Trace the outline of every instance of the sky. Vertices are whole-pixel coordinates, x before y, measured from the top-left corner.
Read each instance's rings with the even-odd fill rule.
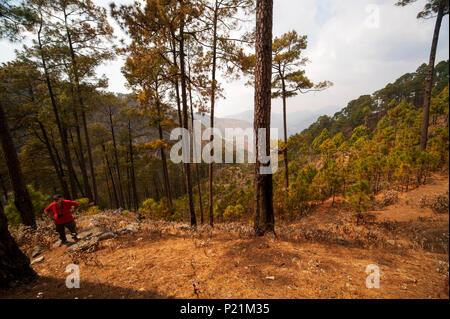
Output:
[[[317,111],[332,114],[346,106],[348,102],[364,94],[369,94],[383,87],[405,73],[414,71],[419,65],[428,61],[434,27],[435,19],[416,19],[416,15],[423,7],[426,1],[420,0],[407,7],[394,6],[395,0],[274,0],[273,35],[278,36],[291,30],[296,30],[299,34],[308,36],[308,47],[302,54],[311,61],[306,67],[306,75],[313,81],[330,80],[335,85],[325,91],[303,94],[288,100],[288,112]],[[220,76],[225,98],[218,101],[216,107],[216,116],[221,117],[239,113],[253,108],[253,88],[245,86],[246,79],[230,82]],[[120,70],[123,63],[123,59],[115,59],[98,68],[98,72],[109,77],[109,90],[115,92],[129,92]],[[438,46],[436,62],[449,59],[449,20],[447,15],[443,21]],[[20,49],[21,45],[2,40],[0,44],[0,63],[14,59],[14,49]],[[272,112],[278,113],[282,112],[282,104],[280,99],[272,100]],[[115,22],[111,22],[119,38],[124,36]],[[111,0],[94,0],[97,4],[107,7]],[[133,2],[125,0],[115,0],[116,4]],[[251,22],[242,29],[248,30],[253,27]]]

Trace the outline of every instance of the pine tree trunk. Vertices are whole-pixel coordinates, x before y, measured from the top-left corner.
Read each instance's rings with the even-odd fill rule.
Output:
[[[120,205],[121,207],[125,207],[124,198],[124,194],[122,181],[119,162],[118,157],[118,153],[115,134],[114,126],[112,118],[112,111],[113,110],[109,109],[109,113],[110,127],[113,143],[114,157],[116,169],[116,171],[118,179],[118,192]]]
[[[60,136],[61,141],[63,150],[65,164],[68,170],[69,182],[71,191],[72,199],[77,197],[76,185],[75,180],[75,175],[68,145],[67,136],[66,132],[63,130],[56,102],[47,67],[40,36],[41,29],[39,29],[38,34],[38,43],[40,51],[42,66],[44,70],[45,79],[47,86],[55,118]]]
[[[204,221],[203,208],[202,198],[201,187],[201,181],[199,175],[198,163],[195,163],[194,165],[197,185],[199,197],[200,221],[203,226]],[[194,119],[193,106],[192,97],[191,86],[189,86],[190,109],[191,115],[191,120],[192,132],[193,140],[195,141],[194,123]],[[190,71],[189,73],[189,79],[190,77]]]
[[[44,125],[39,120],[37,121],[40,127],[44,140],[44,144],[45,144],[56,172],[59,181],[62,189],[62,192],[65,198],[69,198],[70,196],[68,186],[65,180],[64,173],[60,168],[56,159],[55,154],[53,154],[52,148],[46,131]]]
[[[185,53],[184,52],[184,21],[182,21],[180,25],[180,57],[179,55],[180,62],[181,84],[181,89],[183,109],[183,127],[187,130],[189,129],[188,124],[188,113],[186,83]],[[184,163],[186,184],[189,205],[190,219],[191,226],[196,226],[197,223],[196,218],[194,204],[193,200],[192,183],[191,177],[190,162]],[[181,6],[182,8],[185,2],[181,1]]]
[[[168,169],[166,156],[164,147],[161,147],[160,150],[161,154],[161,158],[163,167],[163,171],[164,185],[166,196],[171,207],[172,207],[172,195],[171,191],[170,184]],[[158,127],[159,139],[162,140],[164,139],[163,132],[161,125],[162,114],[161,113],[159,98],[156,102],[157,111],[159,119],[158,123]],[[156,91],[158,90],[157,88]]]
[[[284,136],[284,140],[285,146],[283,150],[284,163],[285,169],[285,186],[287,190],[289,187],[289,174],[288,170],[287,143],[287,130],[286,109],[286,91],[284,78],[282,78],[282,85],[283,113],[283,120]]]
[[[159,202],[160,196],[158,188],[158,183],[159,185],[157,178],[156,180],[154,173],[152,176],[153,182],[155,193],[155,200]]]
[[[128,123],[129,142],[130,162],[130,167],[131,183],[133,195],[132,196],[132,204],[135,211],[138,211],[139,205],[137,190],[135,173],[134,160],[134,152],[132,142],[131,126],[131,122],[129,120]]]
[[[74,77],[76,90],[77,95],[82,119],[83,128],[85,136],[87,152],[88,152],[88,157],[93,187],[93,196],[94,202],[98,202],[98,195],[97,186],[94,168],[92,155],[89,134],[87,127],[87,123],[86,116],[83,99],[82,97],[80,83],[74,49],[72,43],[71,34],[67,25],[67,16],[65,10],[64,10],[67,39],[69,45],[70,53],[72,64],[72,69]]]
[[[0,186],[1,186],[6,202],[8,199],[8,194],[5,183],[4,183],[2,175],[0,175]]]
[[[425,151],[426,149],[428,137],[429,115],[430,109],[431,94],[433,83],[434,67],[437,47],[440,29],[444,11],[444,1],[440,1],[434,32],[432,43],[428,68],[428,74],[426,80],[425,90],[424,97],[424,107],[423,114],[421,131],[420,148],[421,151]]]
[[[214,127],[214,113],[215,103],[216,81],[216,74],[217,52],[217,20],[218,10],[217,1],[215,1],[215,5],[213,27],[213,44],[212,67],[211,94],[211,103],[210,126],[212,130]],[[213,198],[213,184],[214,166],[214,162],[209,163],[209,184],[208,182],[209,190],[209,214],[210,226],[213,228],[214,224],[213,205],[214,207]],[[211,146],[214,139],[214,135],[210,135],[210,140]],[[214,149],[211,155],[213,155]]]
[[[35,227],[36,225],[33,205],[30,198],[25,182],[18,156],[8,125],[3,108],[2,102],[0,102],[0,143],[2,147],[10,179],[11,184],[14,194],[14,202],[20,214],[24,224],[30,226]]]
[[[98,200],[98,193],[96,180],[94,168],[93,160],[90,141],[89,135],[87,127],[86,115],[84,110],[82,109],[81,113],[82,117],[83,126],[86,142],[86,146],[88,153],[88,157],[90,169],[91,176],[92,180],[93,192],[94,201],[97,202]]]
[[[73,112],[75,120],[75,127],[77,139],[78,148],[79,156],[79,161],[80,167],[82,174],[84,189],[84,191],[90,202],[92,202],[94,198],[93,198],[88,176],[85,162],[84,155],[83,145],[81,137],[81,132],[79,123],[79,119],[77,111],[74,108]]]
[[[119,208],[120,206],[120,204],[117,189],[115,183],[114,178],[111,167],[106,151],[104,144],[102,144],[102,147],[106,163],[109,175],[111,180],[113,196],[115,201],[116,206],[114,207]]]
[[[36,276],[36,274],[30,266],[30,261],[22,252],[8,230],[6,217],[1,206],[0,208],[0,288],[4,289],[9,287],[16,282],[21,282],[26,283],[32,281]]]
[[[177,111],[179,123],[180,127],[183,127],[182,117],[181,106],[181,101],[179,89],[179,85],[178,78],[175,77],[174,84],[175,91],[176,97]],[[172,47],[173,63],[177,70],[178,69],[177,58],[176,49],[176,45],[175,40],[176,38],[174,33],[172,33]]]
[[[272,174],[261,174],[260,167],[266,166],[259,161],[259,154],[267,155],[270,154],[270,125],[271,103],[272,52],[272,30],[273,8],[273,0],[256,0],[256,41],[255,45],[256,51],[255,82],[255,100],[254,121],[256,161],[254,168],[255,174],[254,180],[255,214],[254,227],[256,236],[262,236],[266,232],[274,231],[273,195],[272,182]],[[266,129],[266,146],[264,150],[259,150],[259,137],[258,131],[261,127]]]
[[[45,144],[59,181],[63,194],[66,198],[70,198],[68,187],[64,177],[64,172],[58,165],[58,163],[52,150],[51,144],[48,137],[45,127],[41,121],[36,117],[36,120],[40,128],[41,132],[43,136],[43,141],[36,132],[36,136],[40,140]],[[30,84],[29,88],[31,99],[33,103],[35,102],[34,91],[33,86]],[[57,192],[55,188],[55,193]]]
[[[107,188],[108,195],[109,201],[109,207],[111,208],[113,204],[113,199],[112,195],[111,188],[109,181],[108,174],[106,166],[105,160],[103,160],[103,164],[105,168],[104,169],[105,176],[105,180]]]
[[[59,154],[59,152],[55,145],[55,138],[52,131],[50,131],[51,138],[49,138],[49,141],[54,154],[55,154],[56,160],[60,171],[63,172],[64,172],[63,161],[62,163],[61,157]],[[70,193],[69,191],[69,195],[66,196],[66,198],[70,198]],[[66,183],[67,185],[67,183],[66,179],[64,179]]]
[[[73,136],[72,130],[70,129],[69,128],[70,139],[72,144],[71,147],[74,150],[75,158],[81,171],[81,157],[78,150],[77,149]],[[78,188],[83,198],[86,197],[85,194],[85,189],[77,181]]]

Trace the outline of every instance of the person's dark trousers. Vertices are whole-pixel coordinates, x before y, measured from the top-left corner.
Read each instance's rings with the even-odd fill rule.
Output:
[[[75,220],[64,224],[56,224],[56,230],[59,234],[59,236],[62,242],[66,242],[67,241],[65,232],[65,228],[68,228],[72,236],[73,237],[77,235]]]

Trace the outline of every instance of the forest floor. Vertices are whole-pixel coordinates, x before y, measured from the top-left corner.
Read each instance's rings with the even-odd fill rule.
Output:
[[[339,200],[333,209],[328,200],[312,214],[294,223],[276,223],[277,238],[272,234],[259,238],[253,238],[251,222],[219,224],[212,230],[209,226],[199,226],[196,231],[190,230],[187,224],[150,221],[139,222],[139,231],[101,241],[95,251],[70,254],[66,252],[67,247],[53,247],[56,235],[46,241],[35,237],[27,242],[19,239],[23,252],[40,242],[47,246],[43,261],[32,265],[39,276],[34,282],[0,292],[0,298],[236,298],[449,298],[448,282],[449,278],[449,213],[437,214],[427,207],[421,208],[420,199],[425,195],[445,193],[449,187],[448,175],[433,175],[426,185],[399,195],[399,199],[395,204],[369,212],[367,222],[358,222],[353,213],[340,208]],[[105,212],[95,216],[78,216],[77,221],[80,231],[99,226],[112,229],[138,223],[134,215],[109,214]],[[80,271],[81,287],[77,289],[66,289],[66,266],[73,263],[78,264]],[[378,265],[380,272],[380,287],[370,289],[366,287],[367,265]]]

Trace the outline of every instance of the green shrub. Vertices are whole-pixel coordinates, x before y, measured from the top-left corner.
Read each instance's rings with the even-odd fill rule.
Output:
[[[98,206],[93,206],[89,207],[89,208],[86,213],[88,215],[95,215],[99,213],[100,213],[101,210],[100,210]]]
[[[239,204],[237,204],[234,208],[234,213],[235,217],[240,218],[244,214],[245,210],[243,206]]]
[[[34,189],[31,185],[26,185],[34,208],[36,218],[40,218],[43,214],[43,210],[49,205],[51,201],[50,196],[44,194]],[[23,222],[19,212],[16,207],[14,203],[14,199],[12,196],[8,201],[4,209],[8,222],[13,225],[17,225]]]
[[[223,214],[223,217],[227,219],[234,219],[242,217],[245,211],[244,207],[240,204],[235,205],[237,206],[230,205],[226,208]]]
[[[87,212],[89,209],[92,204],[93,206],[93,203],[90,203],[88,198],[81,198],[74,200],[74,201],[78,203],[78,208],[79,212]]]
[[[346,202],[351,208],[359,213],[367,210],[370,206],[370,202],[371,198],[370,193],[369,183],[365,180],[361,180],[356,182],[349,187],[346,192],[347,198]]]
[[[227,207],[224,212],[223,215],[224,218],[232,218],[234,215],[234,206],[231,206],[231,205]]]
[[[152,197],[144,201],[140,206],[139,211],[141,215],[147,218],[173,220],[175,214],[173,214],[174,210],[170,208],[169,202],[166,198],[162,198],[159,202],[155,201]],[[178,214],[177,216],[182,214]],[[180,217],[175,217],[178,218]]]

